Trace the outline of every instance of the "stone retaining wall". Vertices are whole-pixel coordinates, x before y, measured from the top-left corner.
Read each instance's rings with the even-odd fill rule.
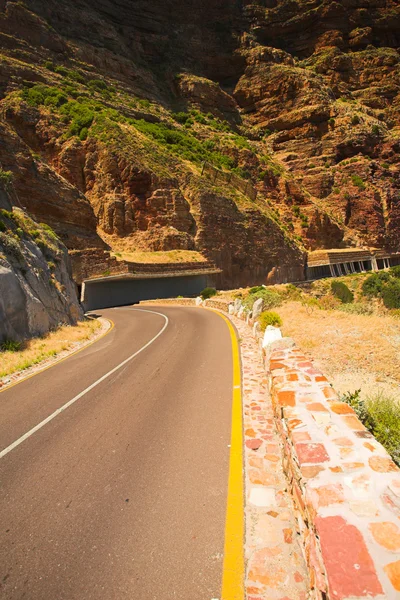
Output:
[[[354,600],[360,598],[400,599],[400,471],[385,450],[365,428],[348,405],[340,401],[336,393],[325,378],[293,343],[284,340],[273,344],[263,352],[266,369],[269,375],[271,395],[284,452],[284,468],[294,501],[298,528],[309,572],[312,591],[311,598],[321,600]],[[216,300],[208,300],[203,305],[229,312],[228,303]],[[251,325],[252,319],[236,306],[234,312]],[[261,337],[254,326],[254,332],[261,345]]]

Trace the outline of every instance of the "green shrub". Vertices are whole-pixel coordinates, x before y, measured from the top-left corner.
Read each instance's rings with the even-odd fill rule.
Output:
[[[10,171],[6,171],[0,168],[0,183],[7,189],[12,182],[13,178],[13,173]]]
[[[351,177],[353,185],[354,185],[360,189],[365,190],[366,188],[366,186],[364,182],[360,176],[356,175],[352,175],[352,177]]]
[[[251,310],[255,301],[262,298],[263,302],[263,310],[265,310],[279,306],[282,302],[281,296],[276,292],[267,289],[263,287],[257,291],[253,293],[249,293],[247,297],[245,298],[243,303],[245,307]]]
[[[383,288],[383,284],[382,280],[377,273],[372,273],[374,274],[369,275],[362,285],[362,295],[369,297],[380,297]]]
[[[344,304],[348,304],[352,303],[354,299],[354,295],[345,283],[335,280],[331,282],[331,288],[333,295],[337,298]]]
[[[173,113],[172,116],[174,119],[176,121],[182,124],[185,124],[188,120],[192,120],[190,118],[190,114],[188,113],[183,112],[179,112],[177,113]]]
[[[54,67],[54,72],[55,72],[63,76],[67,76],[68,74],[68,69],[61,65],[58,65]]]
[[[388,283],[384,286],[381,294],[382,296],[383,302],[386,308],[393,309],[400,309],[400,281],[394,280]]]
[[[354,115],[351,120],[351,124],[354,126],[355,126],[359,124],[360,124],[360,117],[358,115]]]
[[[63,91],[58,88],[40,84],[34,86],[31,88],[25,88],[22,93],[22,97],[29,105],[37,107],[43,105],[54,107],[58,107],[67,102],[68,100]]]
[[[0,345],[0,350],[4,352],[16,352],[20,350],[21,348],[21,342],[19,342],[9,339],[3,341]]]
[[[85,128],[82,128],[79,134],[79,137],[81,141],[85,141],[87,139],[88,135],[88,131],[89,131],[87,127],[83,127]]]
[[[88,87],[94,91],[98,91],[100,92],[104,90],[108,90],[108,86],[103,80],[97,79],[93,79],[88,82]]]
[[[375,437],[385,448],[392,457],[396,464],[400,466],[400,406],[396,399],[386,396],[382,393],[378,393],[373,396],[367,398],[366,404],[370,419],[372,422],[372,432]]]
[[[205,300],[214,296],[217,294],[217,290],[215,288],[209,287],[207,287],[203,289],[203,290],[200,294],[201,298],[204,300]]]
[[[391,275],[396,278],[400,278],[400,264],[399,266],[395,266],[390,269],[389,271],[390,275]]]
[[[278,327],[282,326],[282,320],[280,316],[276,312],[272,311],[263,311],[258,318],[258,321],[260,325],[261,331],[265,331],[268,326],[273,326]]]
[[[400,407],[398,401],[379,392],[367,398],[365,401],[360,398],[360,389],[352,393],[347,393],[343,395],[341,399],[352,407],[360,420],[364,425],[385,448],[392,457],[396,464],[400,466]]]
[[[75,135],[80,136],[82,129],[89,129],[93,122],[94,118],[94,111],[89,105],[75,101],[70,101],[60,108],[60,113],[65,116],[70,123],[68,133],[71,137]]]

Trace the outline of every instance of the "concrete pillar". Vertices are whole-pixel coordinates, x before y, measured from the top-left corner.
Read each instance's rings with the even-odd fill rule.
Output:
[[[330,264],[329,266],[332,278],[333,277],[335,277],[335,274],[334,265]]]
[[[376,258],[373,255],[371,258],[371,262],[372,270],[374,271],[378,271],[378,266]]]
[[[85,282],[82,282],[81,291],[80,303],[84,303],[85,299]]]

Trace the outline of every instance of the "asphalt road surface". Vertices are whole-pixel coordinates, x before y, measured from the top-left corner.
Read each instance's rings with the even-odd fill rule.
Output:
[[[0,450],[7,449],[0,459],[0,595],[2,599],[65,600],[208,600],[220,598],[227,494],[232,401],[232,354],[229,330],[224,320],[213,312],[194,308],[150,306],[137,311],[134,307],[97,311],[115,323],[114,329],[99,341],[70,358],[0,394]],[[124,361],[126,363],[44,424],[44,420]],[[23,437],[38,424],[43,424],[29,437]],[[152,343],[128,361],[152,339]]]

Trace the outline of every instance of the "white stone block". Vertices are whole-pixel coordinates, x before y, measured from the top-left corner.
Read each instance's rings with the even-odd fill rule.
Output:
[[[277,340],[283,339],[282,338],[282,334],[280,328],[271,326],[267,326],[267,327],[264,334],[263,343],[262,345],[264,349],[268,347],[269,345]]]
[[[195,301],[196,306],[201,306],[203,303],[203,301],[201,297],[197,297]]]
[[[234,306],[233,304],[229,304],[228,308],[228,312],[231,316],[232,315],[234,314]]]
[[[253,318],[256,319],[259,317],[262,312],[263,306],[263,300],[264,299],[260,298],[254,302],[252,311],[253,315]]]
[[[237,314],[239,310],[242,305],[241,299],[240,298],[236,298],[234,302],[234,313],[232,314]]]

